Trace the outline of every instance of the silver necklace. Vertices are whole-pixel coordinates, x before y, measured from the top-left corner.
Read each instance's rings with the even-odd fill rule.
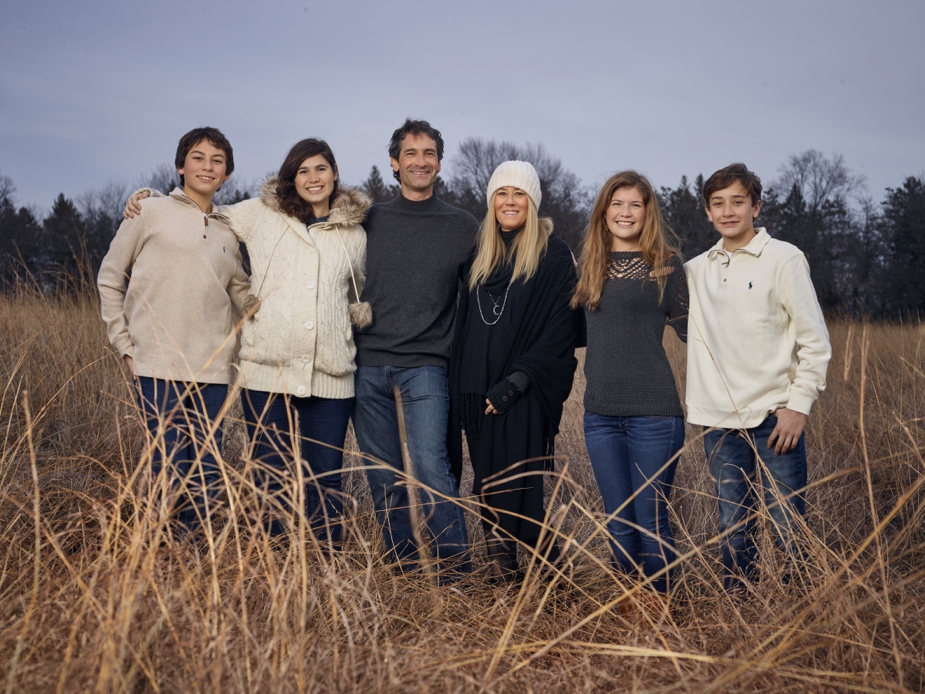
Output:
[[[481,284],[477,288],[477,301],[481,319],[482,319],[483,323],[489,326],[495,325],[500,319],[505,307],[508,294],[510,287],[510,283],[509,283],[505,292],[503,299],[500,303],[495,301],[491,294],[487,289],[485,290],[493,304],[492,312],[496,317],[492,323],[485,320],[480,301],[480,292]]]

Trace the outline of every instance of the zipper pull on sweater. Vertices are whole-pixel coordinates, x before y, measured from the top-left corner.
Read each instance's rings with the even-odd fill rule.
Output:
[[[205,231],[208,227],[208,215],[204,213],[203,216],[204,224],[205,229],[203,234],[203,238],[206,239],[207,237],[207,233],[206,235]]]

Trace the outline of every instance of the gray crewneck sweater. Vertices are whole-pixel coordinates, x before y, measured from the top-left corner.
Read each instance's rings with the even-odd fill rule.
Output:
[[[411,201],[400,195],[389,202],[373,205],[369,210],[365,226],[367,233],[367,277],[361,300],[371,303],[373,324],[356,334],[357,366],[382,366],[415,367],[429,365],[446,367],[450,353],[459,285],[476,239],[479,225],[472,215],[433,196],[423,201]]]
[[[667,321],[686,343],[687,333],[688,293],[685,273],[680,259],[674,255],[666,264],[668,275],[664,295],[660,302],[657,282],[650,275],[652,268],[644,263],[640,252],[614,252],[608,277],[604,285],[599,306],[596,310],[585,309],[587,328],[587,346],[585,368],[587,383],[584,400],[585,411],[607,416],[684,416],[675,381],[662,341]]]

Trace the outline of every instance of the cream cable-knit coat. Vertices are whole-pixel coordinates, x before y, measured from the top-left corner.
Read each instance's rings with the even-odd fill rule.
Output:
[[[250,259],[252,292],[260,301],[259,311],[243,325],[239,360],[239,382],[246,389],[295,395],[299,397],[349,398],[354,396],[355,347],[348,309],[350,303],[358,301],[353,289],[351,269],[360,293],[365,282],[366,234],[361,225],[370,203],[365,194],[355,189],[340,186],[327,221],[307,225],[280,211],[276,191],[277,180],[274,176],[262,185],[259,198],[221,208],[235,234],[246,244]]]
[[[366,234],[361,225],[370,203],[366,195],[357,189],[340,186],[327,221],[308,226],[281,211],[276,193],[277,177],[272,177],[263,183],[258,198],[219,208],[235,235],[246,244],[251,266],[251,291],[260,302],[258,311],[244,323],[241,334],[238,383],[246,389],[305,397],[313,396],[336,399],[353,397],[356,348],[348,311],[350,304],[359,301],[351,280],[355,278],[358,293],[365,284]],[[136,192],[159,197],[159,191],[144,188]]]

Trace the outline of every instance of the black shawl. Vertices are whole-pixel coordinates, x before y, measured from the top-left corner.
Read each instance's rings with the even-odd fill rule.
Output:
[[[494,322],[493,303],[482,287],[480,316],[477,290],[461,294],[449,372],[450,418],[448,445],[452,472],[460,481],[463,462],[461,422],[463,394],[479,393],[484,404],[484,392],[516,371],[528,375],[531,385],[506,414],[482,416],[480,429],[473,490],[475,495],[486,494],[485,501],[502,513],[487,516],[516,538],[529,542],[539,535],[539,526],[511,514],[518,514],[538,522],[543,518],[543,474],[551,462],[546,456],[551,456],[565,401],[569,395],[577,363],[574,354],[582,314],[568,307],[576,280],[574,260],[568,245],[553,234],[535,275],[526,282],[519,280],[511,285],[502,317],[508,317],[494,326],[486,326],[483,319]],[[497,300],[500,293],[497,286],[491,292]],[[509,268],[499,268],[499,274],[510,273]],[[494,275],[486,284],[497,285]],[[504,472],[486,482],[485,477]],[[527,477],[509,478],[526,473]]]

